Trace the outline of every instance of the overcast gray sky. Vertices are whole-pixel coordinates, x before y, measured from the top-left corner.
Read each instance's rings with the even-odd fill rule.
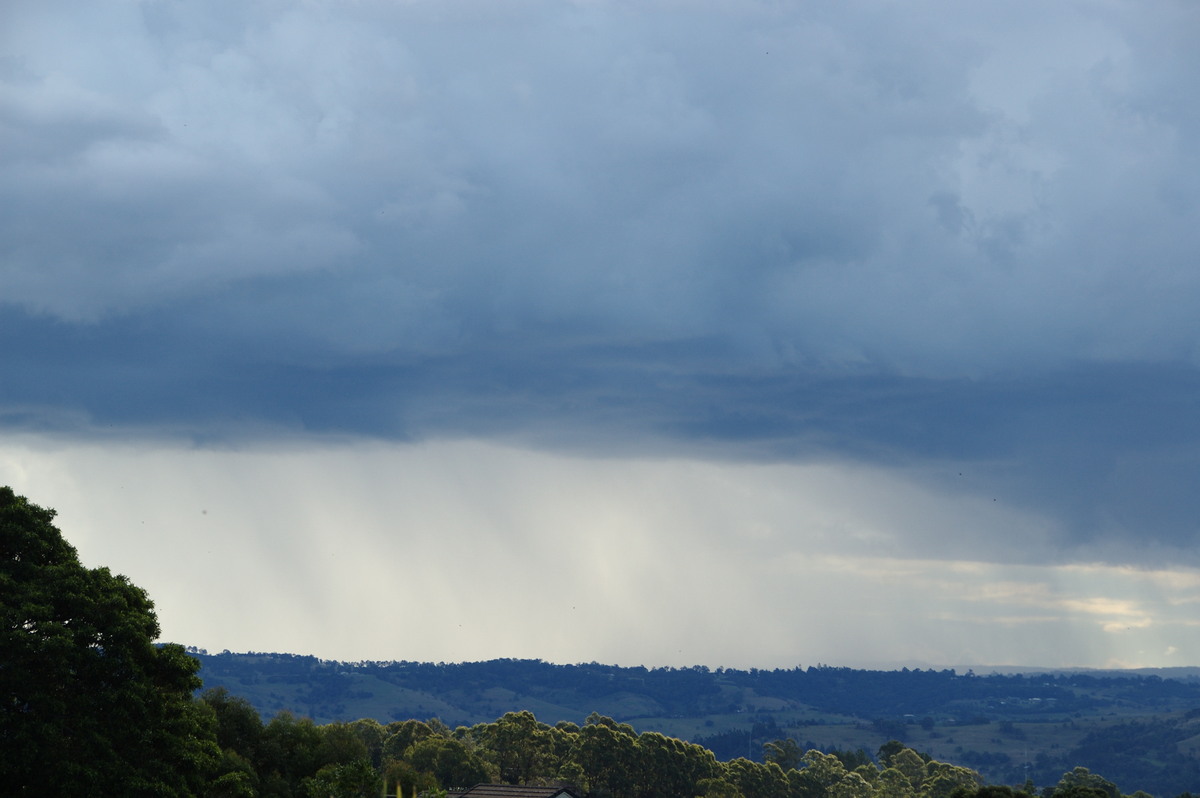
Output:
[[[1191,2],[564,2],[241,0],[230,2],[10,0],[0,14],[0,481],[59,511],[61,526],[88,562],[124,572],[153,595],[168,639],[218,650],[278,650],[340,658],[455,660],[518,656],[570,661],[770,667],[815,664],[1193,665],[1200,661],[1200,159],[1200,8]]]

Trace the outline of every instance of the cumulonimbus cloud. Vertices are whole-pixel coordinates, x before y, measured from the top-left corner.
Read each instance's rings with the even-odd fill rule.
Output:
[[[1196,50],[1185,35],[1198,13],[1187,5],[1074,7],[859,3],[640,3],[223,3],[194,8],[147,1],[98,10],[85,3],[9,3],[4,12],[0,74],[0,327],[11,341],[5,362],[23,378],[0,386],[0,409],[8,427],[175,429],[211,441],[253,429],[394,438],[505,437],[563,447],[705,451],[724,457],[858,459],[907,467],[944,486],[964,465],[971,492],[1045,510],[1061,522],[1062,544],[1127,558],[1132,534],[1155,540],[1154,553],[1195,550],[1195,384],[1198,278]]]

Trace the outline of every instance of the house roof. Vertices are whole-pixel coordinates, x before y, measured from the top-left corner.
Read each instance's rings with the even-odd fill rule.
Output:
[[[479,784],[459,794],[463,798],[580,798],[577,794],[569,788],[561,786],[540,786],[497,784]]]

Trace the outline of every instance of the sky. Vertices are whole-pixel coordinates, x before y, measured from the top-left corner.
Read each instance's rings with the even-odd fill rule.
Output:
[[[1075,1],[443,0],[7,0],[0,14],[0,482],[59,513],[58,524],[86,564],[125,574],[154,599],[165,639],[214,651],[282,651],[342,660],[471,661],[507,657],[630,665],[1167,667],[1200,665],[1200,70],[1200,6],[1190,2]]]

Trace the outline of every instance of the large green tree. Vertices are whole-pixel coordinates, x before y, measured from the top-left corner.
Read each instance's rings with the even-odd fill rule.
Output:
[[[634,772],[637,764],[637,737],[631,726],[615,722],[610,718],[593,713],[577,734],[575,746],[571,754],[572,761],[577,764],[591,794],[616,798],[625,798],[632,793]]]
[[[413,745],[409,750],[408,760],[418,771],[430,773],[444,789],[465,789],[477,783],[491,781],[487,765],[467,744],[460,740],[441,736],[432,736]]]
[[[489,752],[499,771],[500,781],[511,784],[530,784],[541,778],[553,776],[557,771],[559,763],[554,762],[554,738],[548,725],[539,722],[530,711],[508,712],[495,722],[474,729],[474,734]]]
[[[7,487],[0,487],[0,752],[0,794],[18,796],[66,795],[187,796],[203,793],[205,780],[220,758],[212,709],[194,699],[199,663],[176,645],[155,645],[160,630],[151,602],[144,591],[105,568],[87,569],[53,523],[54,511],[33,504]]]

